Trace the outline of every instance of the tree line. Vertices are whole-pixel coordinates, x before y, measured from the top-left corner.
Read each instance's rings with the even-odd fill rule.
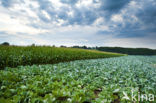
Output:
[[[121,53],[125,54],[134,55],[156,55],[156,50],[147,48],[129,48],[115,47],[98,47],[97,50],[111,52]]]
[[[142,48],[130,48],[116,47],[94,47],[80,46],[74,46],[71,48],[75,48],[90,49],[97,49],[95,50],[110,52],[119,53],[133,55],[156,55],[156,49]]]
[[[102,51],[110,52],[119,53],[131,55],[156,55],[156,49],[142,48],[130,48],[116,47],[96,47],[98,46],[94,47],[80,46],[73,46],[69,48],[75,48],[86,49],[90,49]],[[7,42],[2,43],[1,45],[7,46],[11,45]],[[67,48],[67,47],[62,45],[59,47],[62,47]],[[35,46],[35,44],[30,45],[33,46]],[[54,44],[53,47],[55,47]]]

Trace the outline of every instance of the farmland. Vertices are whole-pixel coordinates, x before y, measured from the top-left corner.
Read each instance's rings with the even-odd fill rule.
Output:
[[[64,62],[76,60],[89,59],[102,58],[115,57],[119,56],[123,56],[123,54],[114,53],[106,52],[102,52],[94,50],[75,49],[71,48],[59,48],[55,47],[41,46],[30,46],[26,47],[18,46],[0,46],[0,69],[4,69],[6,67],[16,67],[20,65],[25,65],[42,64],[52,64],[62,62]]]
[[[0,103],[120,103],[118,102],[125,103],[134,103],[131,99],[131,90],[133,89],[135,90],[134,94],[136,95],[136,99],[135,103],[140,103],[137,97],[138,97],[142,94],[146,94],[150,99],[142,101],[141,103],[156,103],[151,101],[156,98],[149,95],[148,94],[152,94],[156,96],[156,67],[154,66],[156,63],[156,56],[125,56],[121,57],[101,59],[80,60],[63,63],[42,65],[21,66],[14,68],[8,68],[0,71]],[[123,98],[126,93],[129,99]]]

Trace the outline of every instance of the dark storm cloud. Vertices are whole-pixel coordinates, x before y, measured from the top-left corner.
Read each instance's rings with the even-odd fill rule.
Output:
[[[131,14],[137,17],[139,22],[132,23],[125,21],[125,25],[127,25],[123,28],[122,29],[119,33],[119,38],[120,36],[125,37],[140,37],[147,36],[153,34],[155,34],[155,35],[152,36],[155,38],[156,38],[156,21],[155,17],[156,19],[156,2],[155,0],[151,0],[147,1],[141,0],[142,2],[142,7],[139,11],[138,9],[134,15],[133,13]],[[129,17],[125,18],[125,19],[129,19],[127,18]],[[129,15],[131,15],[130,13]]]
[[[72,6],[78,2],[78,0],[61,0],[61,2],[68,5],[69,6],[63,6],[59,8],[60,9],[56,11],[51,3],[47,0],[39,0],[40,10],[45,10],[50,16],[52,21],[54,21],[55,19],[56,23],[58,19],[61,19],[67,21],[64,25],[63,23],[64,27],[66,25],[89,25],[93,23],[98,17],[98,12],[96,13],[94,8],[90,9],[83,7],[85,8],[77,8],[76,6]],[[39,11],[38,15],[41,20],[45,22],[50,22],[44,17],[46,16],[42,15]],[[69,16],[68,13],[71,11],[73,11],[73,16]]]
[[[126,7],[126,5],[131,1],[129,0],[100,0],[101,5],[98,10],[100,16],[104,17],[105,19],[109,20],[113,14],[117,14],[118,13],[125,7]]]
[[[55,15],[57,15],[59,19],[67,20],[69,16],[68,17],[69,8],[67,7],[61,7],[59,11],[55,13],[57,14]]]
[[[124,6],[130,2],[130,0],[101,0],[101,4],[100,9],[104,11],[106,10],[110,12],[111,13],[117,12],[121,10]]]
[[[107,31],[102,31],[104,30],[97,31],[97,34],[103,35],[107,35],[114,34],[116,37],[121,38],[130,38],[137,37],[137,38],[146,36],[150,34],[151,33],[156,33],[156,9],[156,5],[155,0],[148,0],[150,1],[140,0],[137,1],[133,0],[102,0],[96,1],[98,0],[93,0],[93,3],[100,3],[100,7],[94,8],[95,7],[89,8],[85,7],[79,8],[75,6],[78,1],[80,0],[61,0],[62,3],[67,5],[69,6],[62,6],[59,10],[55,11],[53,5],[52,6],[48,0],[39,0],[40,8],[41,10],[45,10],[50,16],[51,17],[51,21],[55,21],[58,22],[58,19],[62,19],[62,20],[66,21],[64,25],[63,23],[62,26],[71,25],[90,25],[94,23],[99,17],[104,18],[106,21],[100,24],[109,26],[109,28],[111,32]],[[111,19],[112,15],[116,15],[114,14],[119,14],[123,17],[123,21],[119,23],[117,22],[112,22]],[[141,6],[141,9],[133,8],[135,7],[130,7],[128,8],[129,3],[133,1],[137,3],[136,7],[137,6]],[[44,21],[45,22],[49,22],[49,21],[44,15],[40,14],[39,15],[40,19]],[[136,17],[138,20],[134,22],[132,22],[134,18],[131,18],[132,15]],[[67,15],[72,9],[73,15],[71,16]],[[122,9],[123,10],[127,10],[125,14],[121,14]]]
[[[106,18],[110,18],[111,15],[116,13],[122,9],[125,5],[129,3],[130,0],[102,0],[98,1],[94,0],[93,3],[102,3],[100,4],[102,5],[97,8],[92,7],[91,9],[85,8],[86,7],[82,8],[78,8],[74,6],[73,5],[74,5],[80,0],[62,0],[62,3],[65,3],[70,5],[71,3],[72,5],[72,10],[74,11],[74,16],[72,17],[70,17],[65,14],[64,15],[66,19],[67,21],[68,19],[68,24],[73,25],[73,24],[82,25],[90,25],[95,22],[94,21],[100,17]],[[65,13],[65,10],[64,11]]]
[[[111,4],[112,3],[108,3],[114,0],[111,0],[103,3],[108,6],[103,6],[103,10],[106,11],[104,10],[110,11],[106,13],[107,17],[106,16],[104,18],[108,20],[108,24],[111,30],[111,32],[99,31],[98,30],[97,34],[109,35],[107,34],[116,34],[114,35],[118,38],[134,38],[147,37],[152,35],[152,37],[156,39],[156,5],[156,1],[154,0],[148,0],[150,1],[142,0],[135,1],[131,0],[137,4],[134,9],[134,7],[129,7],[125,5],[128,5],[125,0],[124,2],[124,0],[118,4],[118,3],[115,2]],[[111,15],[114,13],[120,14],[123,18],[123,21],[119,23],[117,22],[113,22],[107,19],[108,18],[106,17],[110,18],[109,14]],[[125,10],[126,11],[125,14],[120,13],[121,10]],[[137,18],[136,22],[135,20],[134,22],[134,18],[132,18],[132,16]],[[115,27],[113,26],[110,25],[115,25]],[[139,8],[139,9],[137,8],[138,6]]]
[[[137,12],[136,16],[143,22],[145,26],[151,28],[155,28],[156,30],[156,0],[151,0],[151,2],[147,2],[147,1],[144,3],[143,8],[139,11]]]
[[[149,33],[145,30],[125,30],[127,29],[120,31],[117,36],[119,38],[128,38],[139,37],[143,37],[147,35],[145,34]]]
[[[118,37],[121,38],[121,37],[126,38],[138,37],[147,36],[150,34],[155,34],[156,36],[156,0],[93,0],[91,7],[84,6],[80,7],[75,6],[81,0],[60,0],[60,1],[63,5],[57,9],[55,9],[55,6],[57,6],[48,0],[38,0],[39,7],[36,11],[37,15],[42,22],[49,23],[56,21],[54,22],[59,22],[60,19],[66,21],[62,26],[73,25],[78,25],[83,26],[87,25],[91,26],[98,18],[103,18],[105,21],[99,24],[101,24],[109,27],[110,32],[102,30],[97,31],[97,34],[103,35],[114,34]],[[18,3],[17,0],[0,0],[2,6],[7,8],[12,6],[13,4]],[[117,22],[112,21],[111,19],[114,14],[120,14],[123,19],[123,21]],[[41,11],[45,11],[50,16],[49,20]],[[136,6],[131,7],[128,5],[132,2],[136,2]],[[32,26],[36,28],[40,28],[41,27],[37,24],[29,24]],[[136,22],[133,20],[135,19],[130,16],[133,16],[137,18]],[[97,7],[93,6],[95,4],[101,4]],[[72,11],[72,16],[68,13]],[[125,10],[126,12],[124,13],[121,12]],[[136,8],[138,7],[142,8],[140,9]],[[20,1],[23,3],[23,0]]]
[[[62,0],[60,1],[64,4],[66,4],[66,6],[63,6],[58,9],[60,10],[55,10],[54,5],[48,0],[40,0],[36,1],[38,2],[40,6],[39,9],[40,9],[38,15],[41,20],[45,22],[49,22],[49,21],[41,12],[40,14],[40,10],[44,10],[50,15],[51,19],[51,21],[56,21],[57,23],[57,19],[61,19],[67,21],[64,25],[90,25],[94,23],[94,21],[100,17],[107,19],[111,17],[111,15],[116,13],[122,9],[125,5],[129,3],[129,0],[101,0],[99,1],[93,0],[93,4],[96,3],[101,3],[101,5],[100,6],[96,8],[94,7],[90,8],[84,7],[80,8],[76,7],[76,5],[74,4],[78,3],[79,0]],[[73,12],[73,16],[69,16],[68,13],[72,10]]]
[[[93,11],[88,9],[79,9],[75,8],[73,9],[74,11],[73,15],[71,18],[69,15],[67,21],[68,19],[68,24],[73,25],[73,24],[82,25],[89,25],[93,23],[98,17],[96,14],[97,13]]]
[[[39,5],[39,9],[36,11],[38,16],[40,19],[42,21],[46,23],[56,20],[55,15],[56,17],[57,13],[58,12],[54,11],[54,7],[53,6],[49,0],[39,0],[37,1]],[[47,17],[46,19],[45,13],[44,15],[43,12],[41,11],[43,11],[47,12],[50,16],[50,21]],[[33,26],[38,28],[38,26],[34,24],[32,24]]]

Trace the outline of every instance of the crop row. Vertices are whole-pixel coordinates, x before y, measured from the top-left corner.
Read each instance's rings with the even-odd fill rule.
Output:
[[[7,46],[0,46],[0,69],[4,69],[4,67],[15,67],[20,65],[24,65],[41,64],[54,64],[54,63],[70,61],[75,60],[85,59],[102,58],[110,57],[121,56],[121,54],[110,53],[106,52],[102,52],[90,50],[77,49],[69,48],[63,48],[45,47],[37,47],[33,46],[27,47]]]
[[[17,68],[8,68],[0,71],[0,103],[156,103],[152,100],[156,100],[156,69],[154,65],[156,64],[156,56],[149,57],[141,56],[124,56],[124,57],[101,59],[82,60],[65,63],[62,63],[50,65],[45,65],[21,66]],[[142,94],[146,94],[148,99],[142,98],[145,100],[138,99]],[[124,98],[125,94],[129,99]],[[133,94],[135,97],[130,96]],[[134,93],[131,91],[134,90]]]

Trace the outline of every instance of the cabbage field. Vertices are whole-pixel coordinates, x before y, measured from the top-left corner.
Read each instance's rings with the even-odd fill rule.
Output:
[[[79,60],[70,62],[54,64],[40,65],[25,66],[21,66],[14,68],[8,68],[0,71],[0,103],[156,103],[156,66],[155,68],[156,62],[156,56],[122,56],[124,57],[119,57],[103,59]]]

